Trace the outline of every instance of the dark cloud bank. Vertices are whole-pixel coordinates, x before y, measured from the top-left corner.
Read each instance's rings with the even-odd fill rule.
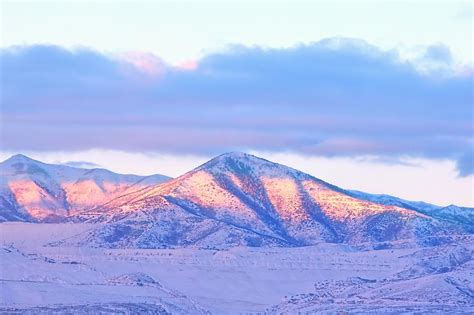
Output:
[[[136,151],[158,151],[215,154],[231,150],[247,150],[291,151],[309,155],[330,156],[374,155],[391,159],[403,156],[456,159],[460,176],[473,175],[473,71],[457,74],[450,70],[452,61],[450,50],[441,45],[429,47],[419,64],[431,70],[424,73],[412,63],[401,61],[396,51],[383,51],[362,41],[347,39],[328,39],[316,43],[285,49],[234,46],[223,52],[208,55],[199,61],[196,69],[188,70],[159,63],[162,67],[153,71],[143,71],[122,59],[87,49],[67,50],[59,47],[40,45],[6,48],[1,51],[2,82],[1,97],[2,148],[8,150],[72,150],[103,148]]]

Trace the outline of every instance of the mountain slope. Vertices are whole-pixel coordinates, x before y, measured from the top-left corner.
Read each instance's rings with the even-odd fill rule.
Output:
[[[352,190],[347,192],[353,197],[374,202],[385,205],[393,205],[408,208],[441,220],[444,220],[463,225],[467,229],[472,232],[474,232],[474,209],[467,207],[460,207],[453,205],[451,205],[444,207],[431,204],[420,201],[415,202],[406,200],[392,196],[383,194],[379,195],[366,193]]]
[[[161,175],[143,176],[117,174],[104,169],[83,169],[43,163],[29,158],[23,155],[15,155],[0,164],[0,221],[25,221],[48,220],[66,217],[95,206],[130,191],[136,190],[168,180],[169,178]]]
[[[271,245],[302,246],[320,242],[375,243],[407,239],[417,242],[439,242],[453,234],[464,233],[460,227],[449,222],[439,220],[409,208],[378,203],[355,197],[348,192],[297,170],[246,154],[237,152],[222,155],[171,181],[122,196],[81,215],[81,219],[92,222],[109,222],[108,226],[88,236],[87,242],[97,246],[126,247],[182,246],[221,247],[246,245],[255,246]]]

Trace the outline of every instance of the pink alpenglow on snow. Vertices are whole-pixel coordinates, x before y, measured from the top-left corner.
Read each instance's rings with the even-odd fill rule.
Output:
[[[43,2],[3,1],[0,55],[0,314],[349,314],[474,314],[474,123],[472,5],[464,1],[394,1],[381,5],[373,1],[324,2],[318,1],[162,1],[110,2],[94,0]]]

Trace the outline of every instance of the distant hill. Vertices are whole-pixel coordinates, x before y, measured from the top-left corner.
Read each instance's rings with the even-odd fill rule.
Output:
[[[170,178],[162,175],[142,176],[117,174],[104,169],[84,169],[60,165],[48,164],[37,161],[22,155],[16,155],[0,163],[0,221],[44,221],[59,220],[65,217],[74,215],[82,211],[103,203],[122,194],[137,190],[169,180]]]

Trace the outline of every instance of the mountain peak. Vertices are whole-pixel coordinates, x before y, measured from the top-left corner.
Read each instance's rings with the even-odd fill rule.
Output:
[[[255,167],[259,167],[263,165],[277,165],[277,164],[251,154],[246,153],[242,152],[235,151],[222,154],[210,160],[204,164],[197,169],[205,169],[209,170],[218,168],[219,169],[227,169],[233,166],[237,165],[254,168]]]
[[[21,154],[16,154],[7,159],[8,160],[3,161],[3,163],[12,162],[36,162],[36,161],[32,159],[25,155]]]
[[[21,154],[16,154],[12,156],[11,159],[24,159],[31,160],[30,158],[25,155]]]
[[[276,163],[270,161],[251,154],[240,152],[229,152],[218,156],[205,163],[191,172],[199,171],[203,171],[211,173],[215,175],[228,174],[233,173],[235,174],[274,177],[294,177],[309,176],[305,174],[287,166]]]
[[[260,159],[261,161],[261,158],[255,156],[244,152],[237,151],[233,151],[231,152],[224,153],[216,157],[216,159],[223,158],[244,159]]]

